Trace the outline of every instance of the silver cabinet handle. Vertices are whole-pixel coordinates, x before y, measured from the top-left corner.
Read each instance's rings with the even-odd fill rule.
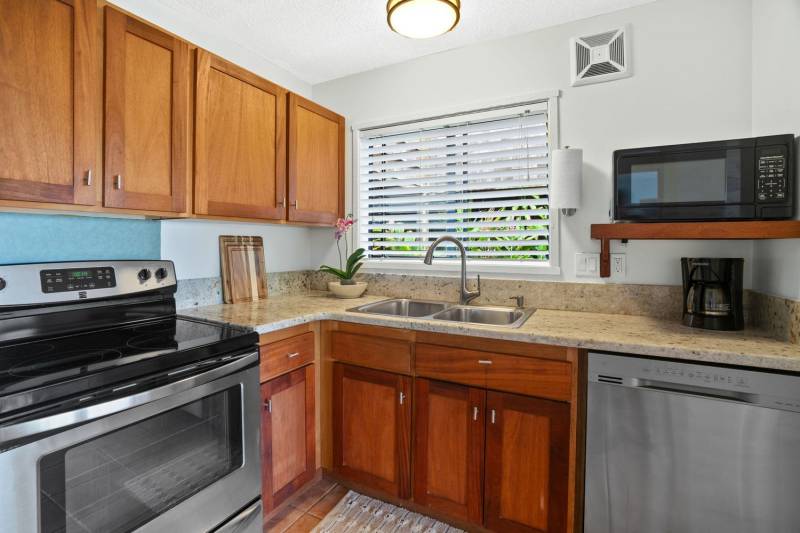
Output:
[[[291,202],[291,206],[295,208],[295,209],[299,209],[299,205],[298,201],[294,200],[296,201]]]
[[[490,412],[490,419],[492,424],[495,424],[496,420],[496,412],[493,408]]]
[[[479,420],[478,419],[479,410],[477,406],[474,406],[473,409],[473,420],[475,421]]]
[[[286,203],[286,198],[284,197],[276,203],[279,205],[277,206],[281,207],[285,207]]]
[[[399,401],[400,405],[403,405],[404,403],[405,398],[405,394],[402,392],[400,392],[399,395]]]
[[[295,352],[287,354],[287,357],[290,359],[297,357],[299,354],[300,356],[299,352]]]
[[[86,186],[91,186],[93,181],[93,174],[91,169],[88,169],[86,176],[85,182]]]
[[[494,363],[490,360],[478,360],[478,364],[483,365],[490,365]]]
[[[268,399],[268,400],[264,402],[264,408],[270,413],[272,413],[272,403],[271,399]]]
[[[114,188],[118,190],[122,190],[123,179],[121,174],[117,174],[114,179]]]

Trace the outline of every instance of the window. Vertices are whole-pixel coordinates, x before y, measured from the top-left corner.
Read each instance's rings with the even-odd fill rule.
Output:
[[[552,133],[549,118],[554,115],[555,97],[547,100],[498,107],[481,111],[457,114],[382,127],[360,129],[357,133],[358,151],[358,172],[357,209],[359,245],[366,249],[367,267],[404,267],[420,263],[430,244],[440,236],[448,234],[457,237],[465,246],[470,263],[479,270],[500,272],[514,269],[557,266],[551,213],[548,203],[548,168]],[[458,249],[451,243],[442,243],[435,255],[440,265],[459,258]]]

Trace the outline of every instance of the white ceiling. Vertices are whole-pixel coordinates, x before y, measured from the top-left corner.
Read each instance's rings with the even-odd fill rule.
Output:
[[[456,29],[449,34],[426,40],[410,40],[392,32],[386,24],[386,0],[170,0],[164,3],[184,17],[205,19],[224,36],[290,72],[306,82],[313,84],[450,49],[577,20],[649,2],[654,0],[462,0],[462,18]]]

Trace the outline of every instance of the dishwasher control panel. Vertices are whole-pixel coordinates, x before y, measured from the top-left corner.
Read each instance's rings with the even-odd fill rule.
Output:
[[[661,393],[687,394],[715,400],[730,401],[800,412],[800,377],[775,372],[714,365],[707,365],[618,354],[590,352],[588,364],[588,383],[625,387]]]

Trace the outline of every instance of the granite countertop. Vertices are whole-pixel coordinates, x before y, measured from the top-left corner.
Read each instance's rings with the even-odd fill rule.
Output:
[[[746,366],[800,372],[800,345],[771,339],[756,331],[718,332],[689,328],[672,321],[648,317],[539,309],[518,329],[399,317],[394,317],[348,312],[347,309],[387,298],[373,295],[351,300],[336,299],[325,292],[313,292],[300,295],[278,296],[254,303],[222,304],[180,310],[179,314],[251,327],[260,333],[264,333],[317,320],[334,320],[374,325],[556,345],[703,362]]]

